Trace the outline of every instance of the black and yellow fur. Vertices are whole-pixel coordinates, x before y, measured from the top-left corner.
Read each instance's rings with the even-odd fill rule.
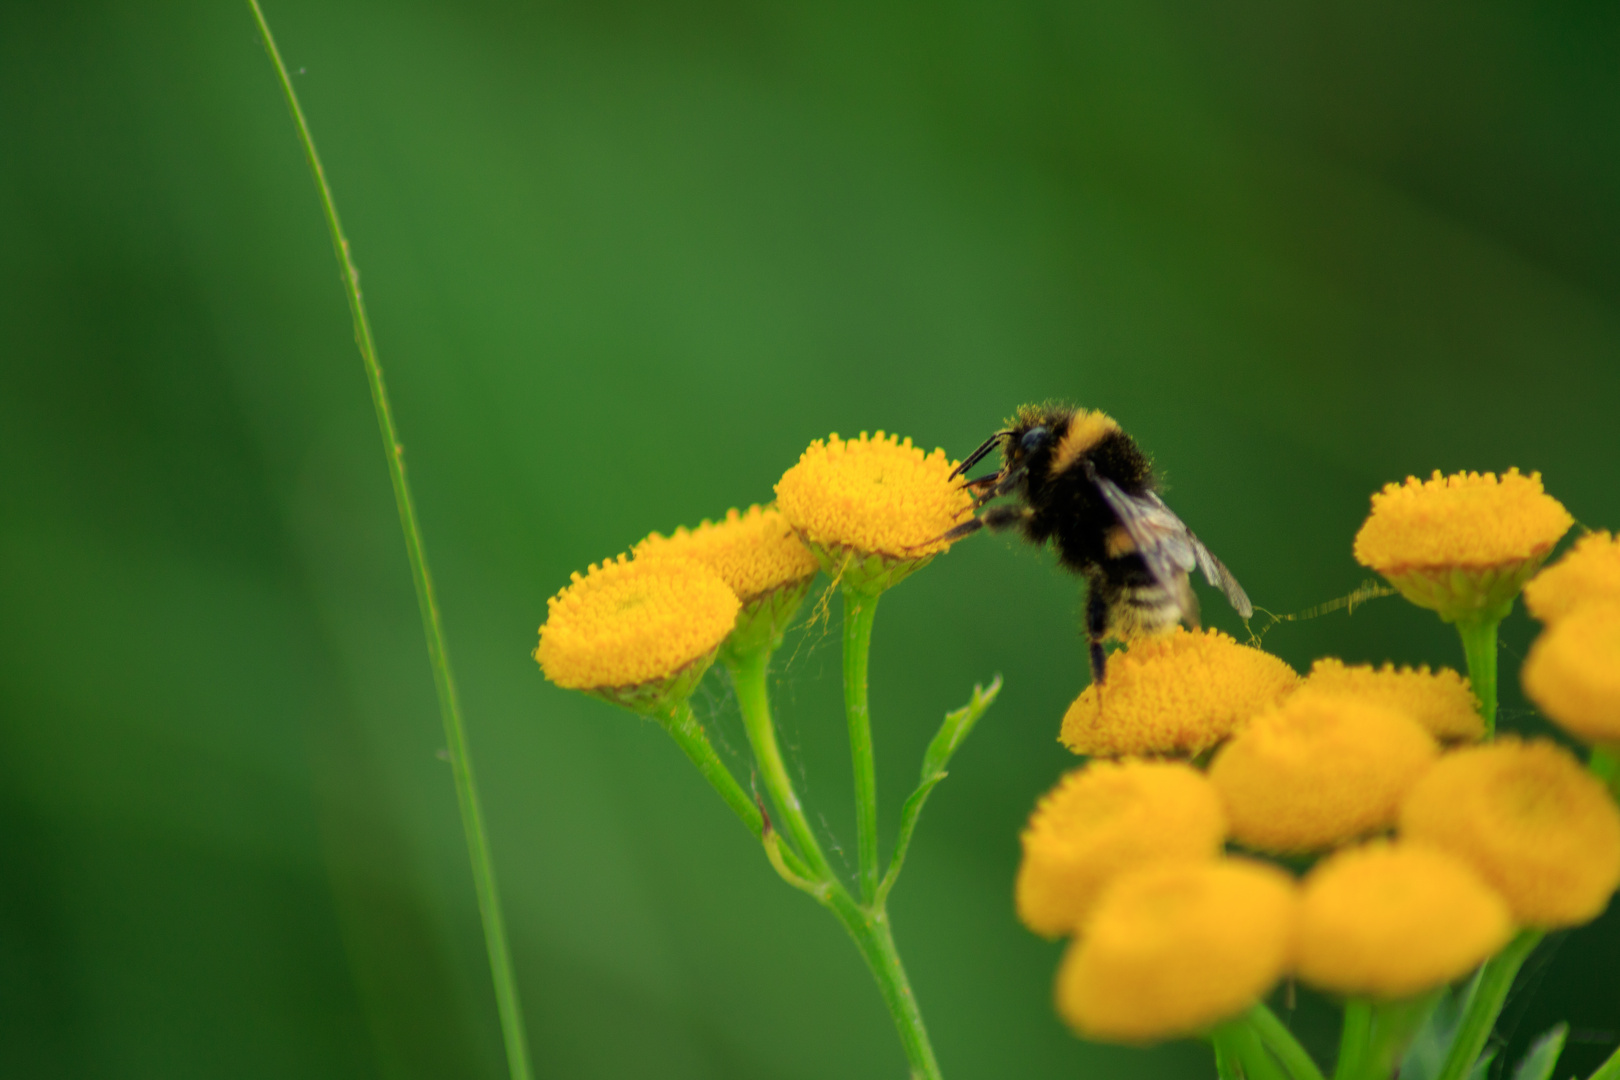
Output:
[[[1102,413],[1058,405],[1027,406],[963,462],[956,472],[963,475],[992,450],[999,450],[1003,462],[998,472],[968,481],[980,507],[1004,495],[1014,501],[992,506],[946,535],[954,540],[985,527],[998,531],[1016,527],[1032,544],[1054,544],[1062,565],[1084,577],[1088,586],[1085,623],[1094,678],[1101,683],[1105,672],[1104,641],[1113,636],[1126,640],[1168,632],[1180,621],[1196,628],[1199,610],[1187,574],[1196,565],[1246,619],[1253,609],[1234,579],[1160,499],[1150,460],[1116,422]]]

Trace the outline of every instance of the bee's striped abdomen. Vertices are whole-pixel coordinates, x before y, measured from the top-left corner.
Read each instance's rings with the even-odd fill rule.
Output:
[[[1122,585],[1109,609],[1109,630],[1123,640],[1163,635],[1190,616],[1196,618],[1195,612],[1189,612],[1187,603],[1190,593],[1186,577],[1182,575],[1179,591],[1157,581]]]

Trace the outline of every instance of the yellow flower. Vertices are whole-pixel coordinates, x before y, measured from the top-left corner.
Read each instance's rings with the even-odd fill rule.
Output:
[[[1433,764],[1439,750],[1431,736],[1407,715],[1353,698],[1301,694],[1257,717],[1216,755],[1208,773],[1225,800],[1233,837],[1249,847],[1270,852],[1293,853],[1319,850],[1394,823],[1402,797]]]
[[[1579,538],[1570,550],[1556,562],[1539,573],[1525,586],[1524,594],[1526,606],[1531,614],[1545,623],[1551,623],[1581,605],[1592,602],[1620,602],[1620,537],[1613,537],[1607,532],[1595,532]]]
[[[743,513],[731,508],[721,524],[704,520],[694,531],[680,526],[670,538],[654,532],[635,547],[633,554],[638,560],[656,555],[672,555],[690,558],[716,571],[744,605],[777,588],[799,584],[816,573],[819,565],[814,555],[801,543],[784,516],[774,507],[762,508],[756,504]]]
[[[670,538],[653,532],[633,549],[637,559],[671,556],[691,558],[715,570],[738,597],[743,606],[727,648],[744,652],[761,647],[774,647],[802,601],[820,564],[777,509],[753,506],[743,515],[733,508],[719,525],[705,520],[695,531],[680,527]]]
[[[1484,735],[1484,727],[1477,702],[1466,678],[1449,669],[1431,672],[1427,665],[1415,670],[1409,667],[1395,668],[1389,663],[1376,670],[1369,665],[1347,666],[1338,659],[1326,658],[1316,661],[1301,687],[1300,694],[1317,693],[1351,697],[1402,712],[1416,720],[1436,738],[1445,741],[1477,741]]]
[[[714,571],[691,559],[671,557],[629,561],[621,554],[618,559],[591,566],[586,575],[572,574],[572,583],[548,601],[548,616],[534,654],[547,678],[565,688],[583,690],[644,711],[687,697],[733,627],[740,605],[734,593]]]
[[[1071,705],[1062,723],[1060,739],[1073,752],[1092,756],[1198,754],[1221,740],[1256,713],[1288,696],[1300,679],[1280,658],[1238,643],[1228,635],[1212,629],[1192,633],[1178,627],[1166,636],[1136,640],[1110,658],[1106,685],[1090,684]]]
[[[1318,864],[1304,883],[1296,961],[1300,977],[1319,988],[1346,995],[1403,998],[1457,979],[1499,950],[1514,931],[1506,902],[1464,862],[1442,851],[1417,845],[1376,843],[1338,853]]]
[[[1017,913],[1028,928],[1049,938],[1071,933],[1082,923],[1103,887],[1122,871],[1153,861],[1169,859],[1212,859],[1220,854],[1226,831],[1219,795],[1203,775],[1184,763],[1131,761],[1118,763],[1093,762],[1066,775],[1057,787],[1042,798],[1022,836],[1024,856],[1016,882]]]
[[[1297,912],[1297,888],[1279,869],[1257,862],[1231,858],[1212,861],[1155,863],[1120,875],[1102,895],[1082,935],[1070,946],[1058,973],[1056,993],[1058,1013],[1082,1036],[1111,1042],[1142,1043],[1198,1034],[1250,1007],[1270,989],[1290,962]]]
[[[1620,602],[1595,601],[1579,607],[1546,628],[1532,646],[1520,674],[1525,691],[1547,717],[1584,742],[1608,745],[1620,744]]]
[[[1372,497],[1372,511],[1355,538],[1354,551],[1357,561],[1380,572],[1413,603],[1438,611],[1445,620],[1500,620],[1525,582],[1574,521],[1563,506],[1544,492],[1539,472],[1526,477],[1513,468],[1499,478],[1495,474],[1461,473],[1443,477],[1437,470],[1428,482],[1409,477],[1404,485],[1390,484]]]
[[[1547,740],[1528,742],[1507,737],[1493,744],[1457,751],[1444,757],[1410,792],[1400,812],[1402,838],[1444,849],[1466,861],[1507,900],[1516,922],[1547,929],[1584,923],[1600,913],[1620,882],[1620,813],[1602,784],[1584,770],[1568,752]]]
[[[776,485],[777,502],[784,516],[815,553],[828,573],[855,587],[883,588],[896,582],[950,546],[939,538],[971,515],[974,502],[961,482],[950,477],[955,464],[939,449],[926,455],[910,441],[880,432],[872,439],[863,432],[857,440],[844,440],[835,434],[813,442]]]

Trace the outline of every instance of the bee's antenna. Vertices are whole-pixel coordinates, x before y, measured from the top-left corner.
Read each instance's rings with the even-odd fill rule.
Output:
[[[953,470],[948,479],[952,479],[967,472],[990,452],[1001,439],[1012,434],[1012,430],[1008,429],[996,432],[981,444],[961,463]]]

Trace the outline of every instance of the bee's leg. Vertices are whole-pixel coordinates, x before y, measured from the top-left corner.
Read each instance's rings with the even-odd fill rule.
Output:
[[[949,530],[929,543],[951,543],[971,535],[983,528],[987,527],[994,531],[1000,531],[1019,523],[1029,517],[1029,510],[1020,506],[999,506],[991,509],[979,516],[970,519]],[[927,545],[913,545],[913,548],[919,548]]]
[[[997,532],[1021,524],[1031,516],[1030,510],[1026,507],[1015,505],[1002,505],[987,510],[976,520],[983,526]]]
[[[1001,477],[1001,473],[992,473],[966,482],[963,487],[971,493],[974,501],[975,510],[994,498],[992,491],[994,485],[998,483]]]
[[[1025,477],[1026,471],[1023,467],[1015,470],[1008,471],[1004,474],[998,474],[997,479],[999,481],[988,498],[1000,497],[1010,493]]]
[[[1093,682],[1100,688],[1105,678],[1106,658],[1103,643],[1107,635],[1109,606],[1100,589],[1094,584],[1088,585],[1085,618]]]
[[[971,535],[983,528],[985,523],[981,517],[974,517],[952,528],[928,543],[951,543]],[[928,546],[924,544],[912,545],[912,549]]]

